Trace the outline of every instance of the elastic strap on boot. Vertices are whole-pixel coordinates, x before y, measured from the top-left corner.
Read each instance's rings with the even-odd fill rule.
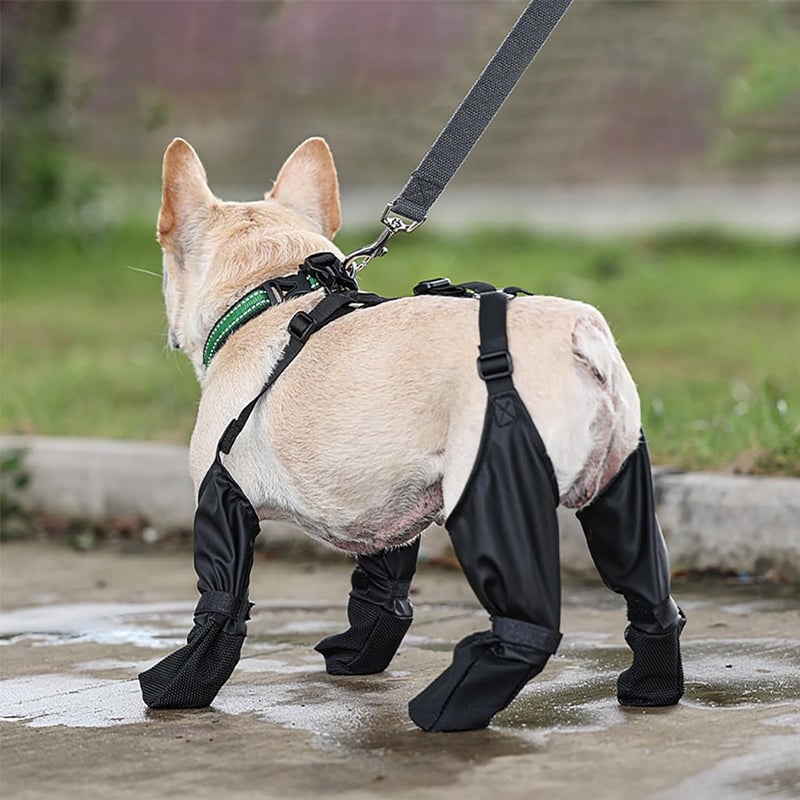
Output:
[[[659,634],[674,629],[679,623],[683,613],[670,595],[660,603],[651,605],[635,597],[627,598],[627,618],[634,627],[646,633],[653,634]]]
[[[201,625],[205,624],[208,614],[217,615],[229,620],[233,623],[229,632],[243,636],[247,634],[246,621],[250,619],[250,611],[254,604],[250,603],[247,598],[241,599],[230,593],[214,590],[208,590],[202,594],[194,610],[194,619],[196,624]]]
[[[556,652],[560,644],[562,637],[562,633],[531,623],[505,617],[493,616],[492,621],[492,633],[504,642],[540,651],[551,655]]]

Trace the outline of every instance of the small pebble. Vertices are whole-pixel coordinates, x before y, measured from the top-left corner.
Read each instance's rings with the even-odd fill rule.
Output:
[[[148,544],[152,544],[159,540],[160,535],[157,529],[151,526],[146,526],[142,531],[141,536],[143,541]]]

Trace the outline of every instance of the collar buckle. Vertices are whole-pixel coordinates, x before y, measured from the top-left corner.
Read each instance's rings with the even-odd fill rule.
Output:
[[[298,274],[296,275],[284,276],[268,280],[259,287],[265,290],[271,305],[277,305],[285,301],[308,293],[316,288],[311,280],[304,275]]]

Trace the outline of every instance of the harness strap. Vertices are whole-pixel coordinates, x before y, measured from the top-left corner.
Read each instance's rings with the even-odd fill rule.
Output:
[[[294,359],[299,355],[311,334],[338,318],[361,307],[372,307],[387,300],[375,294],[352,291],[347,291],[327,295],[310,312],[300,311],[291,318],[288,327],[290,338],[288,343],[260,391],[227,426],[217,445],[217,452],[229,453],[232,447],[248,420],[257,403]]]
[[[203,351],[203,363],[206,368],[230,336],[251,320],[271,307],[322,288],[328,293],[359,290],[356,281],[344,268],[337,256],[329,252],[322,252],[308,256],[295,274],[269,279],[243,296],[220,317],[209,332]]]
[[[498,290],[494,285],[484,282],[477,281],[454,284],[447,278],[436,278],[422,281],[413,287],[413,294],[417,296],[424,295],[429,295],[459,297],[474,297],[487,292],[494,292]],[[503,287],[502,292],[513,297],[520,295],[533,296],[535,294],[517,286]]]
[[[479,298],[480,306],[479,310],[480,354],[477,360],[478,375],[486,382],[489,395],[495,395],[512,390],[514,386],[511,376],[513,372],[513,362],[508,347],[506,328],[506,322],[508,295],[499,290],[480,294]]]
[[[496,287],[490,283],[476,281],[452,284],[448,278],[438,278],[422,281],[413,287],[414,296],[429,295],[460,297],[469,297],[479,295],[483,293],[496,291]]]

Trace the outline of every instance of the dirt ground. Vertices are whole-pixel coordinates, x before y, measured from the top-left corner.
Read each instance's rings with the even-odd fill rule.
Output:
[[[406,702],[447,666],[454,643],[487,623],[461,574],[422,566],[414,585],[415,621],[399,653],[385,674],[355,678],[328,677],[312,644],[343,626],[350,565],[346,562],[257,561],[250,597],[256,603],[242,660],[210,710],[149,712],[141,701],[136,674],[183,643],[196,597],[190,553],[125,553],[107,548],[84,554],[48,543],[10,543],[2,546],[0,725],[2,744],[0,789],[7,800],[106,798],[281,798],[468,800],[532,798],[682,798],[800,798],[800,593],[791,587],[726,586],[711,582],[678,584],[674,592],[690,620],[682,638],[688,693],[679,707],[658,711],[625,710],[616,703],[613,680],[630,661],[622,636],[625,623],[622,601],[598,584],[564,582],[563,646],[544,671],[487,730],[456,734],[426,734],[415,728],[406,714]]]

